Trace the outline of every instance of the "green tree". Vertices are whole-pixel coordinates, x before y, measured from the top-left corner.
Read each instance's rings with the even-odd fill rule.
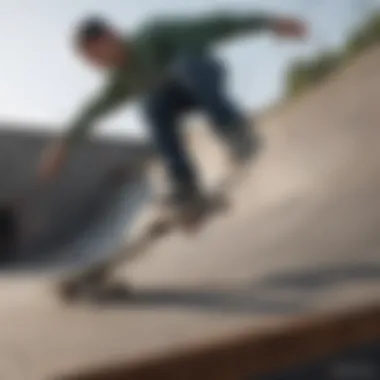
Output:
[[[319,82],[336,70],[340,63],[338,55],[331,53],[325,53],[322,55],[308,61],[302,61],[294,63],[288,73],[287,80],[287,92],[289,96],[295,96],[306,88]]]
[[[373,45],[380,42],[380,13],[376,13],[355,31],[348,40],[345,46],[339,52],[323,52],[320,55],[308,60],[301,60],[292,64],[287,74],[287,96],[292,96],[297,95],[309,87],[321,81],[333,73],[349,59],[356,56],[364,50]]]
[[[351,37],[348,41],[345,48],[344,55],[346,58],[350,58],[360,53],[367,48],[375,44],[376,43],[380,42],[380,14],[375,14],[368,22],[356,31],[355,31]]]

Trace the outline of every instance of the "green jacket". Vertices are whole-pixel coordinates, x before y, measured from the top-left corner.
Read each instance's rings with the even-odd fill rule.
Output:
[[[255,15],[236,16],[225,14],[194,20],[163,20],[149,23],[140,29],[132,39],[127,41],[128,47],[132,52],[132,57],[127,67],[121,67],[111,72],[106,85],[102,92],[88,103],[81,111],[68,130],[66,137],[67,141],[71,143],[80,139],[86,135],[99,118],[116,109],[135,97],[147,90],[152,83],[164,75],[173,58],[181,51],[203,51],[229,38],[252,32],[270,28],[273,22],[272,18]]]

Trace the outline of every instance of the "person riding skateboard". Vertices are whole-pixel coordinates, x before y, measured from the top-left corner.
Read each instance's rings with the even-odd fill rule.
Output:
[[[259,147],[259,140],[243,114],[231,100],[224,86],[226,72],[222,63],[212,56],[211,48],[217,44],[234,37],[245,36],[254,32],[269,31],[280,37],[303,38],[307,32],[304,24],[296,19],[246,13],[242,15],[225,12],[197,18],[175,18],[149,21],[132,36],[125,36],[106,20],[100,17],[88,17],[78,25],[74,38],[75,47],[82,57],[91,64],[105,71],[108,76],[108,81],[103,91],[88,102],[81,110],[64,135],[44,152],[39,168],[39,176],[46,180],[53,178],[63,165],[71,149],[83,139],[100,118],[136,99],[142,100],[145,118],[154,143],[164,162],[172,187],[168,200],[171,205],[180,205],[196,200],[203,192],[191,160],[186,151],[185,144],[181,137],[180,118],[190,111],[200,111],[210,118],[215,132],[226,146],[235,162],[242,165],[253,156]]]

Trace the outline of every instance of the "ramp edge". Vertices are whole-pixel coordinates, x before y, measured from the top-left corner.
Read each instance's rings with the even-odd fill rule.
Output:
[[[290,322],[269,333],[253,331],[245,333],[235,337],[173,353],[126,364],[121,363],[76,374],[56,378],[60,380],[120,380],[124,379],[133,380],[176,380],[208,379],[229,380],[243,378],[247,376],[262,375],[284,370],[295,365],[303,364],[329,356],[360,345],[374,342],[380,339],[380,305],[370,305],[359,310],[348,310],[316,316],[296,322]]]

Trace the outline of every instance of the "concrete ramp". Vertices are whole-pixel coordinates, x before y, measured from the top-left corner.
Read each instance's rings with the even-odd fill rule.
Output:
[[[75,150],[63,172],[56,181],[47,184],[39,183],[35,176],[40,154],[54,136],[45,133],[16,129],[11,126],[3,125],[0,131],[0,156],[1,168],[0,191],[0,231],[1,237],[0,270],[4,272],[26,270],[32,270],[42,272],[48,268],[55,269],[63,265],[86,263],[94,257],[103,255],[119,247],[124,233],[136,214],[148,198],[149,186],[144,172],[138,174],[134,173],[136,165],[149,157],[150,151],[144,143],[136,141],[115,142],[97,140],[86,142]],[[125,177],[116,178],[115,172],[125,170]]]
[[[133,297],[112,297],[102,304],[65,308],[54,299],[46,282],[4,279],[0,291],[0,335],[1,379],[55,379],[66,374],[66,379],[239,379],[260,378],[271,371],[284,369],[360,345],[369,344],[379,339],[380,263],[379,257],[380,237],[378,230],[380,219],[380,159],[379,146],[380,50],[375,49],[315,91],[260,123],[260,130],[265,138],[266,147],[244,184],[234,195],[236,207],[228,217],[216,219],[196,236],[188,237],[176,234],[164,241],[140,260],[120,270],[120,279],[136,288]],[[210,174],[219,164],[211,148],[200,152],[199,161]],[[376,360],[371,362],[371,371],[377,371]]]

